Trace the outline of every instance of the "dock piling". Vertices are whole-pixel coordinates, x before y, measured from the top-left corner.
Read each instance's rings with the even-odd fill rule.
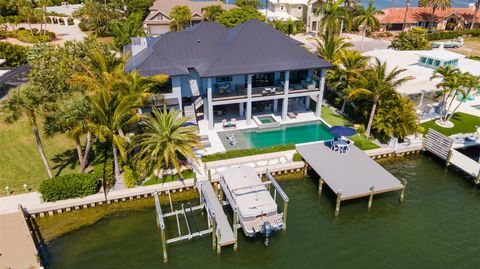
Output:
[[[284,229],[286,232],[287,228],[287,219],[288,205],[288,201],[284,201],[283,215],[284,223]]]
[[[221,237],[221,233],[219,233],[217,243],[217,247],[216,251],[217,255],[220,255],[221,253],[221,243],[220,245]]]
[[[402,189],[400,195],[400,200],[399,198],[400,203],[403,203],[404,202],[405,190],[407,185],[407,181],[406,179],[402,179],[402,183],[404,187]]]
[[[162,247],[163,255],[163,259],[164,263],[168,262],[167,246],[166,242],[165,229],[164,227],[162,228],[161,229]]]
[[[371,192],[369,197],[368,206],[368,210],[370,210],[372,205],[374,192],[375,188],[375,186],[371,186],[370,189]]]
[[[238,226],[237,228],[238,222],[238,213],[236,209],[233,212],[233,230],[234,234],[235,242],[233,246],[234,251],[237,251],[238,245],[238,239],[237,241],[238,235]]]
[[[337,193],[336,207],[335,210],[335,216],[338,216],[340,211],[341,197],[342,192],[340,189]]]
[[[319,196],[321,196],[324,182],[322,178],[319,178],[319,183],[318,192]]]
[[[212,228],[212,249],[215,249],[216,247],[216,222],[215,217],[213,214],[211,218]]]

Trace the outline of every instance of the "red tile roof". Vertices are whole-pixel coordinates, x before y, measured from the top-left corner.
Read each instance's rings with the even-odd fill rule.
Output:
[[[422,21],[437,21],[449,16],[455,14],[467,23],[470,23],[473,17],[476,8],[448,8],[444,10],[437,9],[435,13],[435,18],[432,18],[432,8],[414,7],[410,7],[407,14],[406,23],[416,23]],[[383,10],[384,14],[376,15],[381,24],[403,23],[404,18],[405,14],[406,8],[388,8]],[[480,12],[476,19],[476,23],[480,23]]]

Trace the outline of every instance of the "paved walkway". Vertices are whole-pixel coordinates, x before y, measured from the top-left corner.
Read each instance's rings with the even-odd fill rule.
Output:
[[[41,267],[36,255],[38,253],[31,235],[26,222],[21,212],[0,215],[0,268],[23,269],[36,269]]]

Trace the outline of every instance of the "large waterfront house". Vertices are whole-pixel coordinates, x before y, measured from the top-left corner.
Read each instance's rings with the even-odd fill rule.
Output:
[[[268,4],[267,8],[260,11],[270,20],[278,19],[282,19],[303,20],[305,24],[307,32],[311,32],[315,33],[318,32],[321,16],[317,13],[319,4],[317,0],[268,0]]]
[[[156,0],[153,4],[149,9],[149,13],[144,21],[144,25],[148,33],[152,35],[158,35],[163,34],[169,31],[170,24],[172,20],[170,13],[175,6],[187,6],[190,10],[192,14],[191,25],[198,23],[202,20],[202,16],[203,12],[202,9],[211,5],[220,5],[224,10],[228,10],[237,7],[232,4],[226,4],[222,1],[203,1],[181,0]]]
[[[438,30],[446,30],[469,29],[473,19],[475,11],[475,5],[471,5],[467,8],[457,8],[437,9],[434,16],[432,16],[432,9],[424,7],[396,8],[389,8],[382,10],[385,13],[376,15],[380,23],[380,31],[400,31],[404,28],[407,30],[413,27],[421,27],[430,28]],[[480,28],[480,16],[477,16],[475,23],[474,28]]]
[[[318,99],[315,116],[320,117],[326,69],[333,66],[324,60],[312,54],[302,47],[300,42],[292,39],[283,33],[260,21],[254,19],[232,28],[226,28],[216,22],[201,22],[181,32],[170,32],[158,37],[136,40],[131,46],[132,57],[127,66],[127,71],[135,69],[142,75],[150,76],[160,74],[166,74],[170,76],[168,91],[164,96],[170,105],[182,109],[189,107],[189,111],[201,112],[208,123],[208,129],[213,130],[215,120],[222,120],[222,115],[233,112],[237,117],[245,118],[247,126],[252,124],[252,114],[268,111],[280,114],[282,121],[288,118],[290,110],[299,106],[308,109],[311,97]]]
[[[469,59],[464,55],[452,52],[441,47],[433,50],[411,51],[399,51],[388,49],[365,52],[364,55],[371,57],[372,59],[376,58],[386,63],[389,70],[396,68],[405,69],[405,71],[398,76],[402,77],[411,76],[413,79],[404,83],[396,89],[399,94],[407,97],[416,102],[418,112],[422,114],[426,112],[430,113],[439,102],[439,93],[442,89],[436,86],[441,80],[431,78],[437,68],[441,66],[451,66],[457,68],[463,72],[468,72],[474,75],[480,75],[480,62],[478,61]]]

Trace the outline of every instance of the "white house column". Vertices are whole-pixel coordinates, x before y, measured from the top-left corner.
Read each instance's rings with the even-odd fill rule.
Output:
[[[278,99],[274,99],[273,102],[273,113],[277,113],[278,109]]]
[[[208,102],[207,100],[208,110],[208,124],[209,130],[213,130],[214,128],[214,123],[213,106],[212,87],[212,80],[213,79],[209,78],[207,80],[207,96]]]
[[[421,107],[423,104],[424,100],[425,92],[422,92],[420,97],[420,101],[419,102],[418,107]]]
[[[287,120],[288,106],[288,99],[289,81],[289,71],[287,71],[285,72],[284,91],[284,95],[282,109],[282,121],[286,121]]]
[[[244,114],[244,103],[242,102],[243,103],[239,103],[239,117],[242,117]]]
[[[246,114],[246,122],[247,126],[251,125],[252,113],[252,76],[253,75],[249,74],[247,76],[247,100],[246,105],[247,103]]]
[[[321,71],[320,77],[320,81],[319,88],[320,92],[317,98],[317,101],[315,115],[317,117],[321,117],[321,111],[323,100],[325,84],[325,82],[326,68],[322,68]]]

